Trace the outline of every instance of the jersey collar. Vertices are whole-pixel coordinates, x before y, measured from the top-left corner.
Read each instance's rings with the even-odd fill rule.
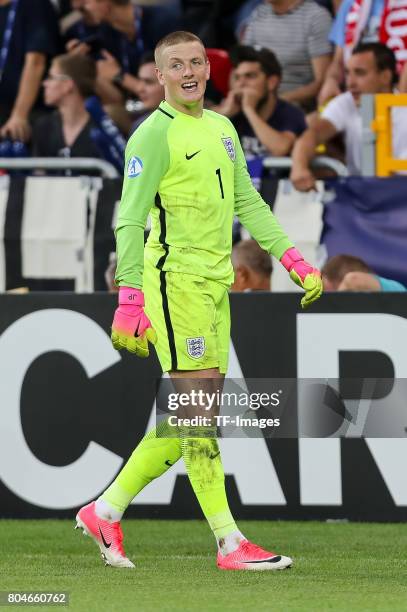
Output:
[[[170,115],[174,117],[179,114],[180,114],[180,111],[179,111],[174,108],[165,100],[164,100],[160,103],[159,108],[160,108],[164,111]]]
[[[166,113],[174,117],[177,115],[182,115],[190,118],[195,120],[199,119],[203,119],[202,118],[204,114],[204,108],[203,111],[202,116],[198,118],[178,110],[177,110],[173,107],[165,100],[164,100],[159,104],[159,108],[160,108]]]

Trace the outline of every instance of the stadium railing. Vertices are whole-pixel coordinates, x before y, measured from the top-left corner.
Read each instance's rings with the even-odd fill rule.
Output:
[[[338,177],[347,177],[349,174],[347,167],[340,161],[326,156],[317,156],[312,162],[312,166],[315,168],[326,168],[335,172]],[[266,157],[263,162],[264,167],[269,168],[289,169],[292,165],[292,159],[289,157]]]
[[[79,169],[85,176],[87,171],[98,170],[102,176],[85,181],[80,177],[30,176],[3,177],[5,181],[0,181],[0,247],[0,291],[20,287],[27,287],[33,290],[52,290],[56,286],[61,289],[82,292],[91,292],[105,289],[104,273],[109,263],[110,254],[114,249],[113,227],[115,223],[117,204],[120,199],[122,179],[115,168],[103,160],[83,158],[68,159],[56,158],[2,158],[0,162],[0,167],[12,170],[26,170],[42,168],[46,171],[57,169]],[[293,239],[310,259],[314,260],[321,229],[323,187],[317,193],[301,194],[293,190],[288,181],[278,181],[274,210]],[[346,167],[338,161],[320,157],[314,165],[328,167],[341,177],[347,174]],[[268,158],[264,165],[288,168],[292,161],[288,158]],[[279,284],[276,271],[274,290],[285,290],[287,281],[285,273]],[[50,201],[54,203],[52,215],[45,215]],[[291,280],[288,289],[292,289]]]
[[[31,170],[35,169],[54,170],[99,170],[103,178],[116,178],[120,176],[112,164],[106,161],[95,158],[0,158],[0,168],[8,170]],[[348,171],[345,165],[338,160],[325,156],[319,156],[313,160],[312,165],[316,168],[327,168],[332,170],[339,176],[343,177],[348,176]],[[274,168],[289,169],[292,165],[292,160],[288,157],[267,157],[262,161],[265,168]]]
[[[107,161],[95,158],[47,158],[33,157],[31,158],[0,158],[0,169],[13,170],[32,170],[36,169],[53,170],[78,170],[88,171],[99,171],[103,178],[117,178],[120,176],[114,166]]]

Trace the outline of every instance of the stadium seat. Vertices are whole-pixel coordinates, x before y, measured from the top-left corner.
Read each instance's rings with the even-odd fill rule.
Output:
[[[211,48],[207,48],[207,56],[211,65],[211,79],[215,88],[224,96],[226,96],[229,90],[229,79],[232,68],[232,65],[228,54],[224,49]]]
[[[318,192],[301,193],[293,189],[289,181],[280,179],[278,186],[278,190],[273,208],[274,213],[285,230],[302,254],[306,260],[318,265],[319,249],[319,242],[322,229],[322,219],[323,207],[321,196],[324,190],[323,182],[318,182]],[[295,287],[282,265],[275,265],[272,274],[272,292],[283,292],[302,291]]]

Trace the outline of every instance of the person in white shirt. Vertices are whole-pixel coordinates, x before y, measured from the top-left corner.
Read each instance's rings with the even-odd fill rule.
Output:
[[[355,48],[348,62],[346,73],[347,91],[332,99],[309,129],[297,140],[292,153],[293,164],[290,177],[295,188],[300,191],[309,191],[315,188],[315,178],[310,168],[310,164],[316,153],[316,147],[331,140],[337,133],[343,133],[346,152],[346,164],[351,175],[361,175],[362,139],[362,119],[360,111],[360,99],[362,94],[392,93],[397,81],[396,61],[393,51],[381,43],[363,43]],[[395,107],[392,112],[392,136],[393,154],[395,158],[407,159],[407,107]]]

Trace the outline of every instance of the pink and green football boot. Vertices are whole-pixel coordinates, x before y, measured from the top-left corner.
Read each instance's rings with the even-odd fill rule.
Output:
[[[123,534],[119,522],[111,523],[98,517],[95,511],[95,503],[94,501],[81,508],[76,516],[76,525],[75,529],[82,528],[84,535],[88,535],[93,539],[100,549],[101,555],[106,565],[123,568],[135,568],[134,564],[127,558],[122,544]]]
[[[293,562],[291,558],[267,551],[260,547],[252,543],[247,540],[243,540],[236,551],[223,556],[219,550],[217,558],[217,565],[219,569],[226,570],[253,570],[257,571],[272,570],[281,570],[290,567]]]

